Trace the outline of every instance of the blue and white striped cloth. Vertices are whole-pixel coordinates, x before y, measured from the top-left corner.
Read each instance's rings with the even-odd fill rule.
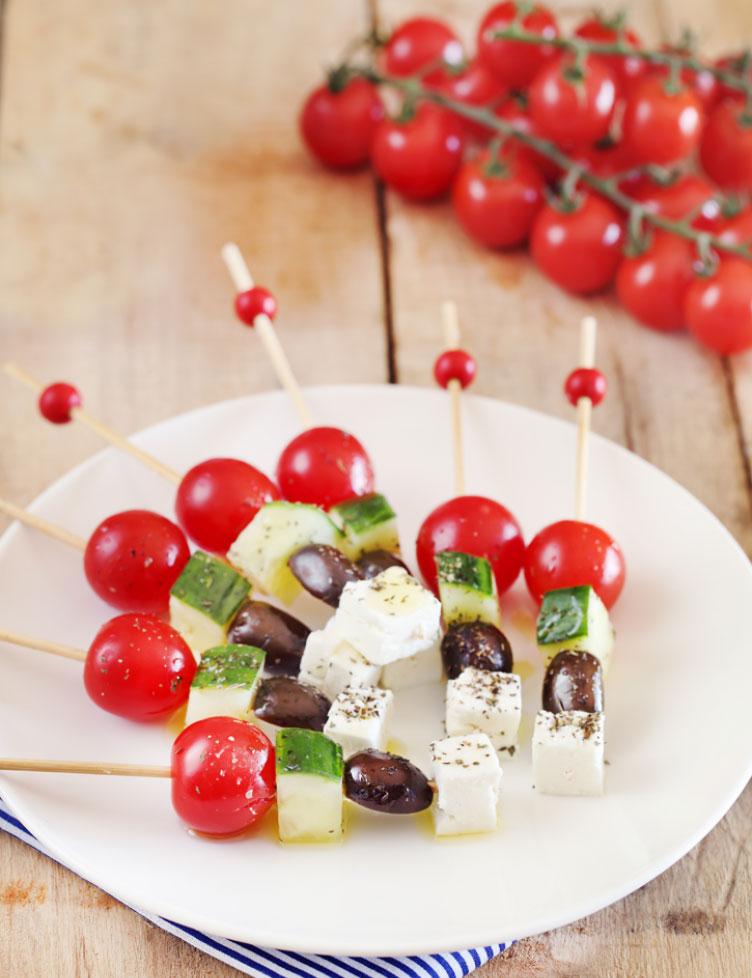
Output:
[[[182,939],[193,946],[235,968],[241,973],[259,978],[462,978],[504,951],[506,946],[502,944],[456,952],[396,958],[337,957],[326,955],[305,955],[290,951],[274,950],[214,937],[177,923],[132,908],[155,925]],[[0,828],[46,855],[45,849],[11,812],[0,798]]]

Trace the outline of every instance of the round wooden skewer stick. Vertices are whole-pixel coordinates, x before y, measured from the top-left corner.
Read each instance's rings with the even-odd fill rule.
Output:
[[[119,763],[108,764],[97,762],[22,759],[0,758],[0,771],[41,772],[75,774],[85,774],[136,777],[168,778],[172,776],[171,767],[160,765],[146,765]]]
[[[111,444],[121,450],[130,455],[174,484],[180,483],[182,475],[164,464],[147,452],[140,448],[99,420],[92,416],[81,407],[75,407],[71,409],[71,417],[81,422]],[[44,385],[30,374],[14,363],[6,363],[3,368],[6,374],[38,393],[44,391]]]
[[[450,406],[453,448],[455,495],[460,496],[465,495],[465,481],[462,424],[461,396],[462,386],[461,382],[455,378],[448,382],[447,388],[450,396]],[[460,345],[460,331],[457,305],[452,301],[444,301],[441,307],[445,350],[457,350]]]
[[[593,406],[590,397],[580,397],[577,402],[577,438],[575,492],[575,516],[578,521],[584,521],[586,511],[589,452],[589,436]],[[583,368],[593,368],[595,364],[597,322],[594,316],[586,316],[581,321],[579,366]]]
[[[0,629],[0,641],[66,658],[84,662],[87,658],[87,652],[78,648],[46,640],[28,636],[4,629]]]
[[[266,314],[260,313],[253,321],[253,325],[260,337],[280,383],[290,397],[303,427],[308,429],[314,425],[313,418],[303,396],[302,391],[295,377],[271,319]],[[250,271],[237,244],[228,241],[221,250],[221,254],[238,294],[254,288],[254,282]]]
[[[11,518],[40,531],[46,535],[82,552],[86,550],[86,541],[78,536],[8,501],[0,498],[0,512],[4,513]]]

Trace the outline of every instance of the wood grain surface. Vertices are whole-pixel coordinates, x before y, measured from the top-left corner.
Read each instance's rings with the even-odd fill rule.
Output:
[[[272,286],[283,302],[278,326],[303,383],[388,380],[428,385],[430,364],[440,342],[439,301],[452,296],[460,304],[464,336],[482,364],[477,390],[557,414],[567,414],[559,380],[572,365],[577,323],[586,309],[602,323],[599,361],[611,380],[611,393],[595,419],[598,430],[650,460],[693,491],[752,553],[752,356],[721,360],[682,337],[666,337],[638,328],[608,296],[585,302],[566,297],[537,273],[526,256],[486,254],[463,237],[444,203],[422,208],[406,205],[363,173],[335,178],[316,167],[301,149],[294,120],[302,97],[353,34],[375,14],[385,25],[418,10],[445,14],[469,40],[485,2],[457,0],[355,2],[351,0],[225,0],[219,5],[200,0],[9,0],[4,11],[0,116],[0,256],[2,358],[12,357],[43,378],[70,377],[82,387],[89,410],[126,432],[187,409],[274,385],[268,365],[230,315],[228,283],[217,250],[228,237],[240,242],[258,279]],[[747,978],[752,972],[752,792],[749,788],[717,828],[677,865],[635,894],[577,924],[521,942],[483,970],[486,978],[627,976],[631,978]],[[232,975],[233,971],[158,930],[106,895],[0,832],[0,977]],[[54,432],[39,421],[27,391],[2,382],[0,494],[22,504],[99,446],[93,435],[75,424]],[[691,23],[708,53],[737,48],[752,39],[752,6],[745,0],[631,0],[630,17],[648,41],[665,41]],[[553,3],[566,23],[588,8]]]

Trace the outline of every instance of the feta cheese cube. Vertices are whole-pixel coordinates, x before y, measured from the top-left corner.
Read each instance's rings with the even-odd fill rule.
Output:
[[[370,662],[347,641],[340,640],[329,657],[327,668],[322,688],[325,695],[332,701],[348,686],[358,687],[378,685],[381,673],[381,667]]]
[[[373,663],[383,665],[411,656],[428,648],[438,640],[440,633],[441,604],[434,595],[401,567],[391,567],[374,578],[348,583],[343,591],[337,613],[337,626],[341,635]]]
[[[318,686],[323,686],[326,675],[329,660],[334,650],[341,640],[336,630],[335,617],[331,617],[323,629],[312,631],[308,636],[300,664],[299,680]]]
[[[206,717],[227,716],[242,720],[253,720],[252,711],[265,656],[264,651],[253,646],[237,645],[225,645],[204,651],[190,689],[186,717],[186,726]]]
[[[295,728],[284,728],[276,734],[276,772],[278,827],[280,839],[284,842],[331,841],[339,839],[342,833],[344,764],[341,747],[320,732]]]
[[[569,650],[589,652],[600,660],[605,675],[608,670],[614,642],[614,632],[607,609],[592,586],[578,586],[550,591],[544,595],[537,621],[537,643],[548,665],[560,651]]]
[[[381,684],[384,688],[394,690],[410,688],[422,685],[438,683],[442,680],[443,668],[439,641],[425,649],[409,657],[397,660],[384,666],[381,677]]]
[[[387,740],[387,727],[393,704],[393,692],[375,687],[353,687],[349,686],[342,691],[333,702],[324,730],[326,735],[341,746],[345,759],[360,751],[368,749],[385,749]]]
[[[433,776],[436,786],[436,796],[432,808],[436,835],[450,835],[490,831],[497,827],[499,791],[502,773],[497,754],[487,734],[478,733],[445,738],[434,743],[432,747]]]
[[[448,735],[455,736],[479,732],[487,734],[495,749],[508,751],[511,756],[516,751],[521,714],[521,685],[519,676],[513,673],[490,671],[470,667],[463,670],[459,677],[448,681],[446,699],[446,730]]]
[[[599,795],[603,793],[604,770],[604,714],[579,711],[569,711],[553,713],[542,710],[537,713],[532,742],[533,773],[535,789],[543,794],[566,795]]]

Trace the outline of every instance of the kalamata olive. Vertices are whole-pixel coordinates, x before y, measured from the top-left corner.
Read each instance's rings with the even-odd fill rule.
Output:
[[[259,719],[281,727],[295,727],[322,731],[332,704],[316,687],[285,676],[279,676],[262,680],[258,688],[254,708],[254,712]]]
[[[390,567],[400,567],[409,572],[409,570],[402,560],[395,554],[385,550],[376,550],[367,552],[358,559],[357,564],[365,578],[369,579],[377,576]]]
[[[306,625],[287,613],[265,602],[253,600],[246,600],[237,612],[228,632],[228,642],[234,644],[248,644],[262,649],[266,652],[265,671],[273,675],[284,675],[297,676],[300,668],[300,662],[310,630]]]
[[[433,793],[427,778],[421,770],[405,758],[369,748],[352,756],[345,763],[345,794],[351,800],[364,807],[375,811],[396,814],[410,814],[422,811],[431,805]]]
[[[441,643],[441,651],[446,671],[450,679],[457,678],[466,667],[473,667],[488,671],[512,672],[513,658],[511,646],[505,635],[494,625],[479,621],[461,623],[450,626]]]
[[[603,708],[603,681],[602,668],[598,659],[589,653],[571,650],[559,652],[549,664],[544,678],[542,698],[544,710],[554,713],[569,711],[601,712]]]
[[[337,606],[346,583],[362,579],[363,575],[359,568],[335,547],[315,544],[304,547],[291,556],[287,563],[293,574],[304,588],[310,593],[333,607]]]

